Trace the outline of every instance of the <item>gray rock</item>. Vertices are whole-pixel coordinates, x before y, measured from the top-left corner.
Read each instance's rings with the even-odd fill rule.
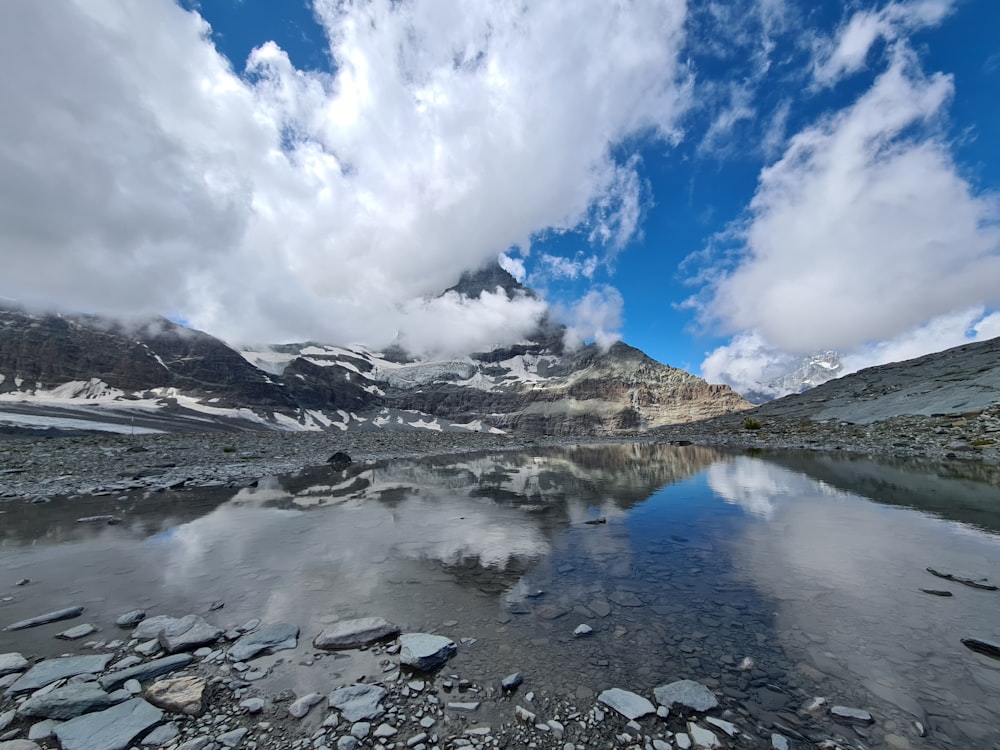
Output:
[[[284,623],[276,623],[243,635],[229,648],[228,659],[235,662],[248,660],[259,654],[268,654],[283,650],[296,649],[299,632],[299,627]]]
[[[780,734],[772,733],[770,738],[772,750],[789,750],[789,740]]]
[[[152,704],[157,707],[173,713],[179,713],[191,716],[199,716],[204,709],[203,697],[207,682],[204,678],[193,676],[186,676],[159,681],[150,686],[146,692],[146,699]]]
[[[590,635],[593,631],[592,627],[584,623],[579,625],[575,628],[573,632],[574,636],[579,637]]]
[[[46,719],[32,725],[28,732],[28,740],[41,740],[52,736],[54,730],[57,723],[54,719]]]
[[[30,628],[49,623],[77,617],[85,610],[82,606],[75,606],[54,611],[16,622],[4,628],[5,631],[15,631]]]
[[[29,662],[19,653],[13,651],[8,653],[0,654],[0,677],[22,671],[28,668]]]
[[[830,708],[830,714],[834,719],[842,722],[851,724],[868,725],[874,723],[874,719],[869,712],[861,709],[836,705]]]
[[[96,683],[71,684],[31,697],[19,706],[18,713],[24,716],[38,717],[65,720],[71,719],[83,714],[108,708],[113,702],[110,696]]]
[[[40,746],[36,743],[32,741],[24,739],[14,739],[16,740],[0,741],[0,750],[41,750]]]
[[[134,738],[160,722],[163,716],[163,712],[141,699],[137,698],[99,712],[85,714],[59,725],[54,732],[63,750],[124,750]]]
[[[96,627],[88,623],[84,623],[68,629],[54,636],[64,640],[77,640],[98,631]]]
[[[688,722],[687,727],[688,733],[695,747],[709,749],[720,747],[721,745],[716,735],[710,731],[692,722]]]
[[[187,741],[186,741],[176,748],[176,750],[204,750],[211,745],[212,741],[210,737],[206,736],[199,736]]]
[[[634,693],[618,688],[613,688],[603,691],[598,697],[599,701],[631,720],[637,719],[647,715],[655,713],[655,706],[645,698]]]
[[[184,668],[194,659],[190,654],[175,654],[105,675],[98,680],[105,690],[115,690],[121,687],[128,681],[134,679],[143,682],[154,678]]]
[[[620,590],[613,593],[607,597],[612,602],[620,606],[632,608],[644,606],[642,602],[634,593],[627,591]]]
[[[289,712],[292,717],[300,719],[306,716],[313,706],[322,701],[323,697],[320,693],[312,693],[303,696],[294,701],[289,707]]]
[[[384,714],[381,702],[388,693],[385,689],[376,685],[358,684],[339,688],[331,692],[328,697],[328,707],[339,709],[346,721],[354,722],[366,719],[376,719]]]
[[[216,738],[219,743],[228,748],[233,748],[238,746],[248,732],[248,729],[240,727],[220,735]]]
[[[371,726],[369,722],[357,722],[352,725],[350,732],[351,736],[361,740],[365,739],[371,732]]]
[[[337,742],[337,750],[355,750],[358,746],[358,741],[354,736],[346,735],[339,738]]]
[[[378,739],[383,739],[391,737],[397,734],[397,729],[391,725],[386,723],[381,723],[376,729],[373,734],[374,737]]]
[[[440,666],[457,653],[457,646],[451,639],[441,636],[422,633],[408,633],[400,636],[400,663],[419,671],[430,671]]]
[[[264,699],[257,697],[253,697],[242,701],[239,705],[252,715],[261,713],[266,705]]]
[[[178,618],[163,615],[159,615],[150,618],[142,619],[136,626],[131,635],[134,639],[141,640],[156,639],[165,628],[178,622]]]
[[[36,664],[8,688],[5,695],[16,695],[36,690],[58,680],[82,674],[101,673],[114,656],[110,655],[89,655],[62,657],[45,660]]]
[[[331,650],[347,649],[356,648],[394,637],[399,634],[401,628],[380,617],[368,617],[335,623],[327,627],[314,639],[313,644],[316,648]]]
[[[179,729],[176,723],[170,722],[155,728],[147,735],[142,740],[140,744],[144,746],[158,746],[165,745],[178,737],[180,733]]]
[[[611,612],[610,604],[606,601],[602,600],[593,600],[587,604],[587,608],[596,615],[603,618],[609,616]]]
[[[458,702],[447,702],[447,707],[449,710],[461,712],[473,712],[478,710],[480,706],[480,702],[476,701]]]
[[[214,643],[222,636],[223,630],[215,626],[211,625],[198,615],[190,614],[163,628],[157,636],[159,643],[168,653],[173,654],[178,652],[192,650],[200,646]]]
[[[146,612],[141,609],[136,609],[119,616],[116,620],[116,625],[123,628],[134,627],[146,618]]]
[[[523,676],[519,673],[513,673],[505,677],[501,682],[501,688],[506,691],[511,691],[515,689],[523,683]]]
[[[11,709],[0,714],[0,732],[4,731],[12,723],[16,716],[16,709]]]
[[[654,694],[658,703],[669,709],[676,705],[695,711],[702,712],[710,710],[718,706],[718,702],[714,694],[706,686],[692,680],[681,680],[654,688]]]
[[[970,637],[961,639],[961,642],[968,648],[996,659],[1000,659],[1000,642]]]

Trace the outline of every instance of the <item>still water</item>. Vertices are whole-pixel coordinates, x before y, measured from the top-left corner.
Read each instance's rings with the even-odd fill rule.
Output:
[[[354,617],[383,616],[409,630],[443,633],[462,643],[446,670],[486,683],[520,670],[529,688],[587,710],[602,689],[619,687],[649,695],[653,686],[688,677],[709,685],[744,726],[757,724],[822,737],[830,719],[800,710],[813,695],[871,711],[877,721],[871,728],[838,730],[872,748],[900,738],[911,747],[1000,747],[1000,662],[963,647],[964,636],[1000,641],[1000,592],[975,589],[929,575],[926,567],[976,578],[1000,579],[1000,492],[994,487],[863,461],[831,457],[730,455],[699,447],[591,446],[377,464],[337,473],[324,468],[262,481],[255,488],[60,500],[42,506],[12,501],[0,506],[0,625],[71,604],[87,607],[82,619],[99,627],[105,639],[120,637],[114,617],[134,608],[177,616],[197,611],[224,628],[255,618],[292,622],[303,629],[298,650],[273,656],[263,690],[321,691],[380,669],[364,652],[316,661],[310,641],[327,623]],[[53,638],[67,622],[0,636],[0,650],[51,657],[72,647]],[[80,517],[111,513],[124,520],[113,526],[75,522]],[[572,634],[584,622],[594,631],[582,639]],[[951,597],[930,596],[921,589],[948,590]]]

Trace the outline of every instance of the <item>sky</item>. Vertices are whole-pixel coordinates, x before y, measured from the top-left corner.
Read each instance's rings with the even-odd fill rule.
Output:
[[[777,376],[811,353],[836,349],[850,371],[1000,335],[1000,8],[994,0],[825,1],[803,0],[490,1],[456,4],[443,0],[125,0],[9,0],[0,11],[0,295],[30,306],[125,316],[167,315],[237,344],[312,340],[380,348],[395,342],[426,356],[449,356],[515,341],[529,334],[544,315],[566,324],[568,344],[628,342],[661,361],[746,390]],[[498,261],[538,295],[441,295],[464,271]]]

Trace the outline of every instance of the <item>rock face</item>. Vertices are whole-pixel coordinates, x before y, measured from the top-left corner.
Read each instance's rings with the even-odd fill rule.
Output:
[[[707,418],[752,407],[727,386],[707,384],[704,380],[655,361],[621,342],[604,351],[592,344],[570,352],[564,345],[565,328],[543,320],[534,333],[521,343],[446,360],[417,360],[398,349],[383,352],[310,343],[280,345],[239,352],[209,335],[159,319],[128,325],[89,316],[36,315],[16,309],[0,309],[0,393],[16,391],[26,400],[3,406],[9,412],[68,416],[70,398],[74,419],[87,418],[86,404],[102,403],[94,422],[132,424],[123,407],[140,400],[161,407],[149,410],[149,426],[165,430],[276,428],[300,426],[316,429],[343,429],[362,425],[394,428],[509,429],[552,435],[614,435]],[[532,294],[498,266],[465,276],[448,294],[474,295],[501,287],[514,296]],[[254,418],[229,413],[238,407],[253,411]],[[184,406],[184,398],[197,401],[197,412]],[[45,397],[56,391],[62,406]]]
[[[365,646],[398,635],[400,631],[399,627],[380,617],[370,617],[338,622],[326,628],[315,638],[313,643],[316,648],[331,650],[350,649]]]

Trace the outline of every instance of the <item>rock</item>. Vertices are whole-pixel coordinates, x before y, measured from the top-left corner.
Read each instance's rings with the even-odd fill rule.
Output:
[[[400,663],[419,671],[430,671],[440,666],[457,653],[457,646],[451,639],[441,636],[422,633],[409,633],[401,635],[399,639],[401,647],[400,658]]]
[[[603,618],[609,616],[611,612],[611,606],[607,601],[601,600],[593,600],[586,605],[589,610],[599,617]]]
[[[365,722],[357,722],[352,725],[350,732],[351,736],[361,740],[365,739],[371,732],[371,726],[369,722]]]
[[[134,627],[146,618],[146,612],[141,609],[136,609],[119,616],[116,620],[116,625],[125,628]]]
[[[449,710],[461,712],[473,712],[479,710],[480,702],[476,701],[474,702],[448,702],[447,707]]]
[[[13,623],[4,628],[5,631],[15,631],[30,628],[49,623],[77,617],[81,615],[84,610],[83,606],[76,606],[58,610]]]
[[[11,709],[0,714],[0,732],[6,730],[16,717],[16,709]]]
[[[143,682],[186,667],[194,660],[190,654],[178,654],[164,657],[132,667],[108,674],[98,679],[104,690],[116,690],[122,686],[128,681],[133,679]]]
[[[367,617],[334,623],[326,628],[314,639],[313,644],[316,648],[331,650],[350,649],[365,646],[383,640],[395,637],[400,631],[399,627],[380,617]]]
[[[228,748],[233,748],[238,746],[248,732],[247,728],[242,727],[223,733],[216,738],[219,743]]]
[[[589,625],[585,624],[580,624],[574,629],[573,634],[577,637],[581,637],[589,635],[594,631]]]
[[[940,597],[952,597],[954,592],[944,590],[921,588],[920,591],[927,594]]]
[[[514,714],[516,719],[533,726],[536,721],[536,714],[518,705],[515,707]]]
[[[714,733],[692,722],[688,722],[687,727],[688,731],[687,733],[690,737],[695,747],[708,749],[720,747],[720,742]]]
[[[658,703],[668,708],[679,705],[691,710],[702,712],[710,710],[718,706],[718,702],[714,694],[706,687],[700,683],[690,680],[680,680],[654,689],[654,694]]]
[[[122,518],[114,515],[98,515],[94,516],[82,517],[76,520],[76,523],[105,523],[109,525],[116,525],[122,523]]]
[[[705,717],[705,721],[726,733],[729,737],[733,737],[740,732],[735,725],[727,721],[713,717]]]
[[[222,636],[223,630],[208,623],[198,615],[190,614],[168,625],[160,631],[157,637],[160,644],[170,655],[182,651],[192,650],[200,646],[213,643]]]
[[[645,698],[634,693],[618,688],[614,688],[603,691],[598,697],[599,701],[631,720],[637,719],[647,715],[655,713],[655,708],[652,703]]]
[[[358,746],[358,741],[354,736],[346,735],[339,738],[337,742],[337,750],[355,750]]]
[[[171,722],[155,728],[147,735],[142,740],[140,744],[144,746],[161,746],[171,742],[181,734],[176,723]]]
[[[523,683],[523,678],[521,674],[516,672],[509,675],[501,680],[501,688],[506,691],[511,691],[515,689]]]
[[[772,733],[770,738],[772,750],[789,750],[789,740],[782,735],[777,733]]]
[[[624,607],[634,608],[643,606],[643,602],[632,592],[619,590],[612,593],[608,598],[611,602]]]
[[[323,700],[323,696],[318,693],[312,693],[301,697],[294,701],[289,707],[289,714],[295,718],[300,719],[306,716],[311,708]]]
[[[183,743],[175,749],[177,750],[204,750],[212,744],[211,738],[203,735],[203,736],[196,737]]]
[[[542,604],[534,609],[535,615],[546,620],[555,620],[568,614],[569,610],[557,604]]]
[[[263,653],[268,654],[283,650],[296,649],[299,632],[298,626],[294,626],[287,623],[276,623],[243,635],[230,647],[228,657],[230,661],[245,661]]]
[[[163,716],[163,712],[141,699],[136,698],[105,710],[80,716],[57,726],[54,732],[63,750],[124,750],[134,738],[160,722]]]
[[[0,741],[0,750],[41,750],[40,746],[36,743],[32,741],[24,739],[14,739],[16,740]]]
[[[73,627],[58,634],[54,637],[66,640],[77,640],[98,631],[96,627],[89,623],[85,623]]]
[[[167,627],[178,622],[178,618],[175,618],[163,615],[159,615],[151,618],[141,620],[136,626],[131,637],[140,640],[156,639],[163,630]]]
[[[994,591],[999,590],[997,586],[989,583],[986,578],[974,579],[970,577],[940,572],[928,566],[926,570],[934,576],[959,583],[974,588],[984,590]]]
[[[354,722],[366,719],[376,719],[384,714],[384,710],[380,704],[388,692],[383,688],[376,685],[358,684],[339,688],[331,692],[328,697],[328,707],[338,709],[346,721]]]
[[[263,698],[253,697],[242,701],[239,705],[252,715],[258,714],[262,712],[266,704]]]
[[[692,742],[688,734],[682,732],[674,734],[674,740],[676,741],[677,745],[680,750],[687,750],[692,747]]]
[[[331,468],[337,471],[341,471],[349,467],[352,462],[352,458],[346,453],[341,451],[337,451],[327,460],[331,467]]]
[[[960,641],[968,648],[996,659],[1000,659],[1000,642],[993,641],[976,638],[964,638]]]
[[[36,664],[8,688],[6,695],[16,695],[36,690],[60,679],[71,677],[82,674],[96,674],[102,672],[113,657],[112,655],[81,655],[48,659]]]
[[[15,652],[0,654],[0,676],[11,674],[25,670],[29,666],[29,662],[19,653]]]
[[[192,676],[185,676],[156,682],[146,690],[145,697],[151,704],[167,711],[192,716],[199,716],[204,710],[203,698],[206,685],[206,679]]]
[[[46,693],[39,694],[31,697],[19,706],[18,713],[25,716],[48,718],[62,720],[68,720],[89,712],[102,710],[112,705],[112,698],[97,683],[69,684]]]
[[[391,737],[397,733],[397,729],[390,725],[382,722],[373,733],[373,737],[379,739],[383,739]]]
[[[32,741],[45,739],[52,736],[53,731],[58,722],[52,719],[46,719],[32,725],[29,730],[27,739]]]
[[[851,724],[868,725],[874,723],[874,719],[869,712],[861,709],[836,705],[830,709],[830,714],[834,719],[842,722]]]

